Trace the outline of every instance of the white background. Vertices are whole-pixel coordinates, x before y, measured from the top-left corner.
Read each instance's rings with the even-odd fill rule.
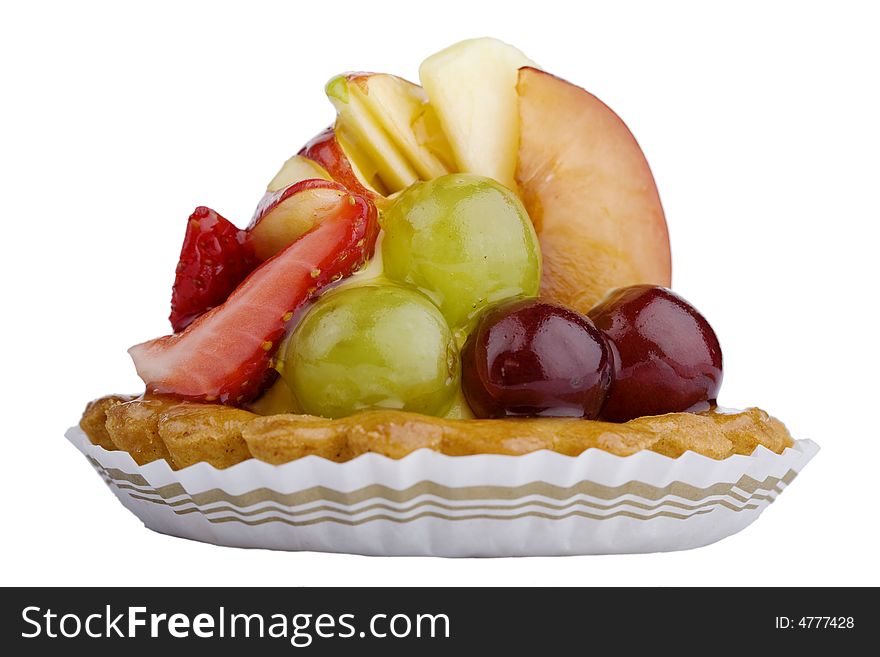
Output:
[[[880,244],[880,116],[878,16],[871,3],[734,3],[726,10],[700,3],[469,2],[334,2],[166,3],[4,3],[0,20],[0,217],[2,221],[2,497],[3,503],[2,584],[507,585],[880,584],[877,556],[878,404],[878,248]],[[745,532],[698,551],[658,555],[490,560],[401,559],[224,549],[153,534],[123,508],[63,435],[91,397],[140,389],[125,349],[136,342],[166,333],[170,286],[187,215],[204,203],[244,226],[276,167],[334,118],[321,87],[334,73],[354,69],[392,72],[414,79],[421,59],[459,39],[491,34],[514,44],[546,69],[586,87],[608,103],[626,120],[649,157],[667,213],[674,253],[674,287],[708,316],[723,342],[726,372],[721,402],[729,406],[760,405],[784,420],[795,436],[815,439],[824,449],[785,494]]]

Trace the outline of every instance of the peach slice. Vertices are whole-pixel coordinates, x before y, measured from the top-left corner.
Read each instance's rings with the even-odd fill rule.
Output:
[[[599,99],[577,86],[539,70],[525,66],[519,70],[517,90],[519,100],[520,138],[516,177],[522,199],[539,235],[543,258],[542,295],[585,313],[612,288],[641,283],[671,285],[671,258],[665,217],[650,168],[637,142],[623,121]]]

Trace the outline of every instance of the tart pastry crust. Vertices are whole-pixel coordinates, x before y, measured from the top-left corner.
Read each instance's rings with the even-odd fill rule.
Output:
[[[339,463],[366,453],[379,453],[397,460],[422,447],[453,456],[484,454],[519,455],[543,449],[573,456],[594,447],[622,457],[647,449],[674,458],[690,450],[716,460],[737,454],[750,455],[759,444],[778,454],[794,443],[784,424],[759,408],[749,408],[740,412],[715,409],[699,413],[679,413],[642,417],[620,424],[569,418],[480,419],[452,420],[393,410],[372,410],[333,420],[313,416],[287,414],[264,416],[228,406],[182,402],[170,399],[111,395],[89,403],[79,424],[93,443],[109,450],[126,450],[139,465],[163,458],[176,470],[203,461],[222,469],[253,457],[277,465],[313,454]]]

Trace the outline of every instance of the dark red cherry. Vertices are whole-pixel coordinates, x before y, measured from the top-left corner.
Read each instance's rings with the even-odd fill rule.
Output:
[[[623,422],[636,417],[689,410],[702,404],[715,403],[722,380],[722,353],[717,337],[706,319],[684,299],[666,288],[650,285],[635,285],[614,291],[588,313],[595,325],[605,333],[613,346],[615,363],[614,380],[601,414],[603,420]]]
[[[611,350],[604,337],[588,318],[572,310],[537,300],[527,300],[503,303],[484,312],[462,350],[462,387],[466,400],[477,417],[536,416],[563,416],[596,418],[605,399],[612,377]]]

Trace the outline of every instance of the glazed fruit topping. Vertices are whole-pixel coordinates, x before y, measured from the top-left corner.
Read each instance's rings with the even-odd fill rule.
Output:
[[[644,154],[624,122],[607,106],[589,92],[545,72],[530,67],[519,70],[517,87],[520,127],[516,180],[525,206],[536,225],[543,258],[542,296],[586,314],[609,290],[641,283],[669,286],[671,282],[671,256],[665,216],[655,182]]]
[[[604,336],[586,316],[557,305],[536,300],[526,300],[501,304],[485,312],[463,348],[462,381],[464,396],[477,417],[534,416],[567,416],[594,419],[598,416],[612,380],[611,352]]]
[[[317,135],[300,150],[298,155],[314,161],[330,173],[334,179],[343,185],[348,189],[373,200],[375,196],[374,192],[363,186],[353,169],[352,165],[338,141],[333,127],[329,127]]]
[[[283,377],[292,390],[303,412],[337,419],[368,408],[396,409],[441,416],[449,407],[458,387],[458,354],[453,336],[443,316],[428,298],[417,291],[389,284],[371,284],[330,291],[320,297],[295,329],[283,355],[280,369]]]
[[[411,186],[397,198],[381,219],[385,233],[382,245],[385,274],[392,280],[418,288],[436,303],[453,329],[465,328],[479,312],[491,304],[517,296],[536,296],[540,283],[540,250],[533,226],[521,203],[514,193],[491,179],[470,174],[451,174]]]
[[[309,230],[339,203],[348,192],[341,184],[321,179],[312,178],[294,182],[276,191],[267,191],[259,203],[252,220],[247,230],[255,255],[262,261],[270,258]]]
[[[225,302],[199,317],[181,333],[160,338],[134,346],[129,350],[139,375],[145,382],[149,393],[174,395],[185,399],[233,404],[246,402],[257,396],[274,377],[275,354],[295,311],[324,286],[356,271],[372,253],[378,231],[377,212],[372,202],[360,195],[351,194],[342,196],[310,230],[260,266],[233,291]]]
[[[623,422],[636,417],[689,410],[700,405],[709,405],[716,400],[722,380],[722,353],[716,334],[703,316],[685,300],[666,288],[650,285],[636,285],[614,291],[588,313],[595,325],[605,333],[614,347],[615,355],[614,381],[601,415],[609,421]]]
[[[198,317],[210,309],[223,303],[229,295],[258,264],[248,235],[214,211],[206,207],[198,207],[189,218],[175,276],[172,294],[170,322],[175,333],[182,331]]]
[[[197,208],[188,222],[173,289],[171,323],[175,333],[129,349],[148,392],[235,405],[256,399],[275,376],[290,408],[335,419],[369,408],[400,409],[437,416],[464,407],[459,390],[477,417],[540,416],[627,421],[635,417],[690,410],[715,403],[722,378],[722,352],[711,326],[690,304],[669,290],[671,263],[664,212],[647,160],[627,127],[606,105],[584,90],[539,70],[517,49],[489,38],[462,42],[427,59],[419,70],[425,89],[389,74],[348,73],[331,79],[326,88],[338,120],[287,161],[270,183],[249,227],[242,231],[209,208]],[[377,206],[381,209],[381,254],[375,271],[317,298],[326,286],[352,274],[372,256],[380,230]],[[584,315],[608,289],[618,288]]]

